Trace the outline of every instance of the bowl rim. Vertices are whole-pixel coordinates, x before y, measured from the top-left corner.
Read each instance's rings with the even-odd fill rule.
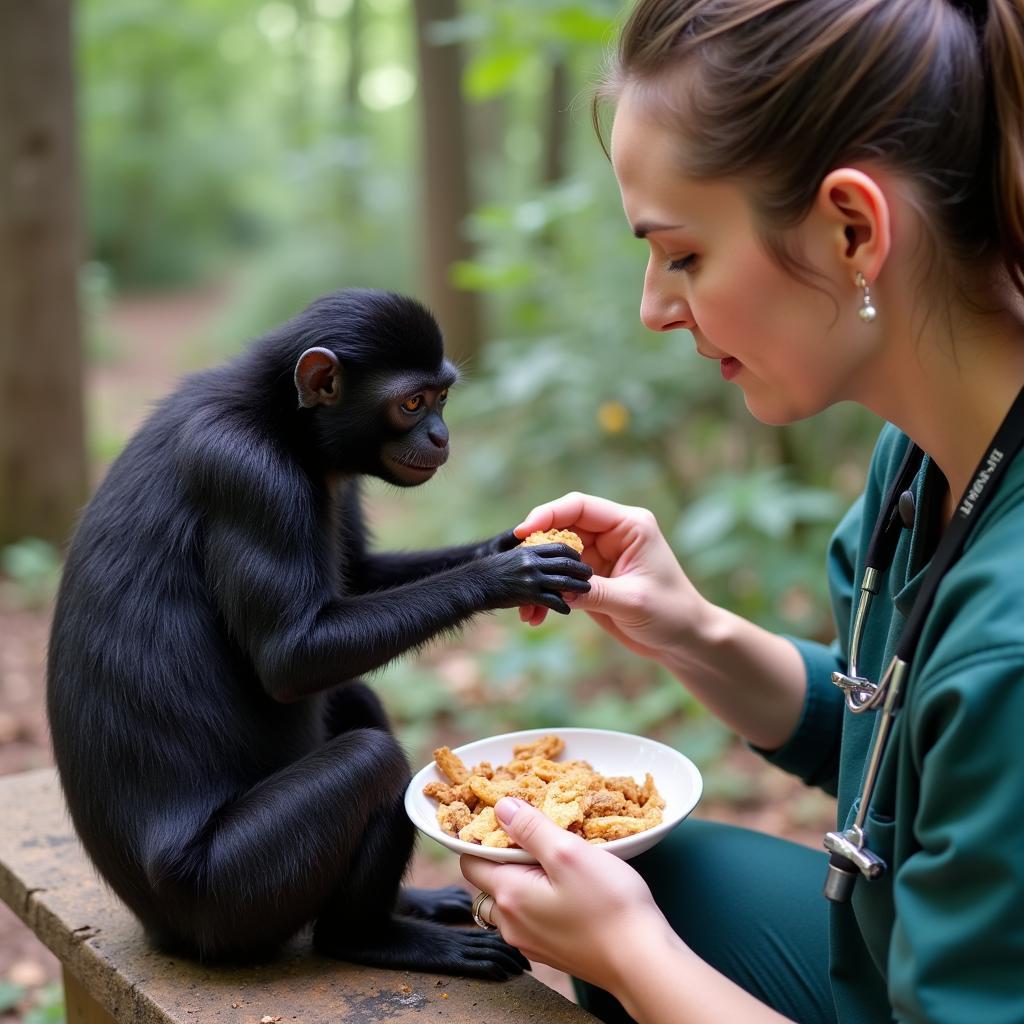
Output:
[[[700,770],[689,757],[667,744],[640,734],[620,730],[586,727],[542,727],[497,734],[472,741],[450,749],[463,760],[476,748],[505,740],[521,742],[531,737],[557,735],[563,738],[574,735],[627,737],[661,748],[673,758],[678,760],[690,783],[691,792],[681,811],[668,820],[633,836],[611,841],[602,847],[609,852],[615,852],[611,847],[621,850],[628,850],[630,845],[643,837],[651,846],[693,812],[703,794],[703,780]],[[454,852],[480,857],[498,862],[535,864],[537,859],[521,848],[492,849],[469,843],[444,833],[432,818],[430,828],[424,827],[421,815],[415,813],[417,796],[422,796],[422,789],[432,769],[442,778],[435,761],[431,760],[415,773],[407,786],[403,802],[408,817],[420,832]]]

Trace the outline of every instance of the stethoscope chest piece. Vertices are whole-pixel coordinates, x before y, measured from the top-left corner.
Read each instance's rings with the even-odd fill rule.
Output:
[[[886,865],[883,859],[866,848],[863,830],[857,824],[843,832],[828,832],[824,839],[824,845],[830,854],[829,864],[824,887],[824,896],[832,902],[844,903],[850,900],[859,873],[871,880],[879,878],[886,872]]]

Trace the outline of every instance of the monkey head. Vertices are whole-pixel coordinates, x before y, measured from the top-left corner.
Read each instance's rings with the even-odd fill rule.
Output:
[[[402,488],[416,486],[430,479],[449,457],[449,432],[443,417],[449,389],[458,377],[455,368],[445,359],[435,371],[403,369],[393,370],[353,368],[350,372],[332,349],[316,346],[303,351],[297,362],[294,376],[300,407],[315,411],[320,420],[317,433],[319,445],[331,470],[374,475]]]

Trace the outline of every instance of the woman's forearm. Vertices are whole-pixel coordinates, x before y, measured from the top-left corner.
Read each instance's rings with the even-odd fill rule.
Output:
[[[620,948],[630,952],[622,958],[621,971],[608,987],[637,1024],[719,1024],[723,1021],[742,1021],[746,1024],[780,1024],[788,1019],[764,1004],[694,954],[671,930],[665,921],[663,930],[653,936],[649,929],[634,941],[621,941]]]
[[[781,746],[795,730],[803,706],[807,683],[803,660],[795,646],[787,640],[721,608],[708,605],[706,612],[680,643],[667,648],[659,658],[709,710],[754,745],[771,750]]]

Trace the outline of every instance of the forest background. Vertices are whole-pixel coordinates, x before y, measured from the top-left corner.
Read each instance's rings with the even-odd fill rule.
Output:
[[[415,547],[464,542],[515,525],[533,505],[573,489],[652,508],[691,577],[711,599],[776,631],[831,638],[823,562],[828,534],[861,485],[877,421],[848,406],[783,429],[760,426],[684,332],[649,334],[637,319],[646,248],[626,228],[613,176],[590,123],[590,97],[624,11],[617,0],[195,0],[35,0],[0,8],[0,773],[52,764],[42,709],[46,633],[63,551],[77,511],[148,410],[183,374],[223,360],[319,295],[345,285],[386,288],[417,295],[434,309],[466,374],[448,407],[454,454],[438,479],[411,493],[370,486],[370,518],[380,546]],[[511,612],[483,618],[460,636],[374,676],[414,767],[426,762],[433,747],[517,728],[586,725],[646,733],[680,748],[700,766],[707,784],[700,812],[815,842],[831,818],[831,802],[762,763],[710,718],[668,674],[618,648],[582,614],[526,629]],[[12,916],[0,913],[0,1016],[41,1024],[61,1019],[54,962]],[[453,858],[433,846],[417,855],[420,877],[455,878]]]

